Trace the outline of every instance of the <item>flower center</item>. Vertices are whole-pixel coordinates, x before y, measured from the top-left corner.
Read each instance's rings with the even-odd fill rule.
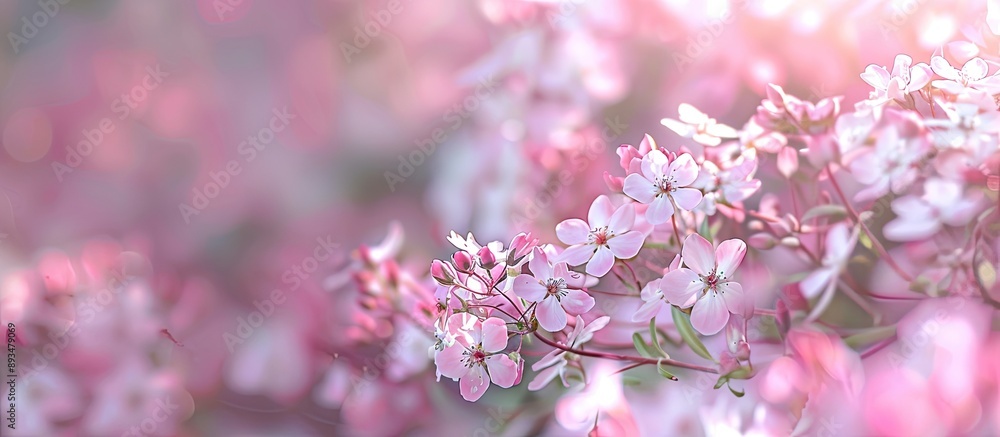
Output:
[[[481,344],[471,348],[467,349],[464,354],[465,355],[462,360],[464,367],[472,367],[475,365],[485,365],[485,359],[487,355],[482,349],[482,345]]]
[[[590,243],[595,244],[599,246],[607,244],[608,240],[614,236],[614,233],[609,231],[607,226],[598,228],[594,228],[590,233],[588,239]]]
[[[704,285],[702,291],[703,295],[708,293],[710,291],[715,292],[719,291],[717,287],[720,283],[725,283],[727,278],[721,272],[717,272],[714,270],[708,275],[699,275]]]
[[[676,191],[677,189],[674,185],[674,181],[672,175],[670,176],[664,176],[658,177],[656,181],[656,185],[660,192],[657,196],[670,193]]]
[[[567,294],[567,290],[566,281],[562,278],[549,278],[544,283],[548,295],[554,296],[559,299]]]

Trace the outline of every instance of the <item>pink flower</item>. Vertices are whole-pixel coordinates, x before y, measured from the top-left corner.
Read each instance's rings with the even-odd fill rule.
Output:
[[[697,234],[692,234],[685,240],[682,250],[682,261],[688,268],[681,268],[667,273],[660,282],[664,295],[671,304],[684,308],[694,306],[691,315],[692,326],[702,334],[711,335],[719,332],[727,323],[731,314],[742,314],[744,297],[742,287],[739,283],[729,280],[744,258],[746,251],[746,244],[737,238],[723,241],[716,250],[707,240]]]
[[[557,376],[559,376],[564,386],[570,387],[564,373],[568,362],[566,358],[567,352],[558,348],[551,351],[532,366],[532,370],[539,372],[529,384],[527,389],[534,391],[543,388]],[[568,335],[564,344],[572,348],[577,348],[591,339],[595,333],[605,327],[610,321],[610,316],[599,317],[586,325],[582,317],[576,315],[576,323],[573,331]]]
[[[738,137],[738,132],[732,127],[719,123],[714,119],[709,117],[690,104],[682,103],[678,109],[680,121],[667,118],[661,119],[661,124],[684,138],[692,139],[696,142],[708,146],[718,146],[724,138],[730,139]]]
[[[1000,93],[1000,75],[996,74],[988,76],[989,65],[983,59],[976,57],[966,62],[960,70],[955,68],[944,58],[940,56],[934,56],[931,60],[931,67],[935,73],[947,80],[936,80],[932,82],[933,86],[953,95],[965,94],[972,90],[984,91],[992,95]]]
[[[855,201],[861,201],[875,199],[890,192],[901,193],[915,181],[918,175],[917,163],[925,156],[925,145],[920,138],[902,138],[895,127],[889,127],[879,135],[875,147],[864,152],[851,162],[850,166],[851,172],[859,182],[870,186],[856,194]]]
[[[640,249],[645,239],[645,233],[632,229],[635,219],[635,208],[633,204],[627,204],[615,209],[607,196],[601,195],[595,199],[588,213],[588,222],[578,219],[568,219],[556,226],[557,237],[565,244],[570,245],[561,255],[558,261],[567,263],[574,266],[586,263],[586,272],[591,275],[601,277],[609,272],[616,258],[625,259],[634,257]]]
[[[640,292],[640,296],[644,303],[640,307],[632,316],[632,322],[647,322],[659,313],[662,308],[667,304],[661,286],[661,282],[662,278],[658,278],[647,283]],[[667,270],[676,270],[680,265],[681,259],[679,255],[674,258]]]
[[[940,231],[944,225],[959,226],[967,224],[979,210],[979,201],[982,193],[976,192],[966,197],[962,184],[949,180],[937,178],[931,178],[924,183],[924,195],[919,198],[911,195],[896,199],[891,206],[893,211],[899,216],[884,227],[885,238],[896,241],[912,241],[930,237]]]
[[[514,279],[513,292],[527,301],[538,303],[535,313],[540,325],[546,330],[552,332],[562,330],[567,324],[567,315],[579,315],[587,312],[594,306],[595,300],[587,293],[574,287],[582,286],[584,279],[583,275],[575,272],[570,272],[566,263],[562,262],[558,263],[553,267],[549,262],[544,252],[536,247],[528,266],[533,275],[521,274]]]
[[[698,166],[690,154],[685,153],[671,160],[660,150],[653,150],[642,159],[641,172],[628,175],[625,180],[623,189],[625,194],[641,203],[650,205],[646,212],[647,221],[655,225],[667,222],[674,213],[675,205],[686,210],[694,209],[702,200],[702,194],[699,190],[689,187],[699,175]]]
[[[811,299],[819,295],[828,285],[833,286],[836,282],[836,278],[845,267],[858,239],[857,228],[852,232],[846,224],[840,223],[831,227],[826,236],[826,251],[822,261],[822,266],[810,273],[800,284],[800,288],[804,296]]]
[[[489,318],[484,321],[468,314],[455,314],[448,319],[449,328],[456,332],[455,342],[435,355],[435,363],[440,374],[450,378],[459,380],[461,393],[464,399],[471,402],[478,400],[486,392],[491,382],[505,388],[511,387],[518,379],[518,365],[507,355],[500,353],[507,347],[508,335],[506,324],[500,318]]]
[[[886,98],[904,101],[906,96],[913,92],[923,89],[930,81],[932,74],[931,68],[925,63],[919,63],[911,67],[912,58],[904,54],[899,54],[895,58],[891,76],[885,67],[869,64],[860,77],[875,89],[872,93],[871,99],[881,99]]]

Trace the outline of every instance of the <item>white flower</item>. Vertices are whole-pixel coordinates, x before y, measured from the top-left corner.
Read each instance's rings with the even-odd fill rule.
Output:
[[[682,103],[678,109],[680,121],[667,118],[661,119],[661,124],[683,137],[688,138],[707,146],[715,146],[720,144],[723,138],[738,138],[738,132],[732,127],[719,123],[714,119],[709,117],[690,104]]]

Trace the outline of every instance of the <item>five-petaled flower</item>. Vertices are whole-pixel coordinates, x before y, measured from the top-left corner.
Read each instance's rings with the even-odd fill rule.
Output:
[[[912,58],[904,53],[896,56],[891,74],[884,67],[873,64],[868,65],[860,77],[875,89],[871,96],[871,100],[880,100],[887,98],[902,101],[911,93],[921,90],[930,82],[932,75],[932,69],[925,63],[912,64]]]
[[[453,343],[435,355],[435,363],[441,375],[459,380],[461,394],[466,401],[474,402],[484,395],[491,382],[504,388],[512,387],[518,379],[519,366],[507,355],[500,353],[507,347],[508,337],[508,330],[503,320],[493,317],[481,321],[476,317],[469,314],[455,314],[448,319],[448,327],[455,335]]]
[[[560,256],[557,262],[564,262],[574,266],[586,263],[586,273],[600,278],[609,272],[616,258],[625,259],[634,257],[639,251],[645,239],[645,233],[632,229],[635,219],[635,208],[633,204],[626,204],[616,209],[612,205],[608,196],[601,195],[595,199],[590,208],[587,222],[580,219],[567,219],[556,226],[557,237],[565,244],[570,245]]]
[[[982,59],[977,57],[969,60],[959,69],[955,68],[944,58],[940,56],[934,56],[931,60],[931,67],[934,72],[946,80],[936,80],[932,82],[933,86],[953,95],[967,94],[972,90],[978,90],[993,95],[1000,93],[1000,74],[988,75],[989,65]]]
[[[700,190],[688,187],[698,178],[699,168],[689,153],[682,154],[671,160],[660,150],[653,150],[642,159],[641,173],[632,173],[625,179],[623,189],[625,194],[641,203],[650,205],[646,211],[646,218],[648,222],[655,225],[667,222],[675,212],[675,205],[685,210],[694,209],[701,201],[703,196]]]
[[[585,278],[582,274],[569,271],[567,264],[561,261],[552,266],[541,249],[535,248],[528,265],[533,275],[521,274],[514,279],[513,292],[527,301],[538,303],[534,313],[541,327],[550,332],[562,330],[567,324],[567,314],[575,316],[588,312],[595,304],[595,300],[589,294],[579,289],[583,285]]]
[[[744,258],[746,251],[746,244],[737,238],[724,241],[715,250],[712,244],[698,234],[691,234],[685,241],[681,253],[683,264],[688,268],[681,268],[668,272],[659,283],[666,299],[672,304],[682,308],[694,307],[691,313],[692,326],[702,334],[711,335],[719,332],[727,323],[731,313],[738,314],[743,312],[744,298],[742,286],[731,279],[733,274]]]

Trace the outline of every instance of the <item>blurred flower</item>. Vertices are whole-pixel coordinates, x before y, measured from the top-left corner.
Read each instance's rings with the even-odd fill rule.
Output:
[[[736,138],[739,134],[735,129],[726,125],[719,123],[714,119],[709,117],[690,104],[682,103],[678,109],[680,121],[667,118],[661,119],[661,124],[673,131],[682,137],[692,139],[696,142],[708,146],[716,146],[720,144],[723,138],[727,139]]]

